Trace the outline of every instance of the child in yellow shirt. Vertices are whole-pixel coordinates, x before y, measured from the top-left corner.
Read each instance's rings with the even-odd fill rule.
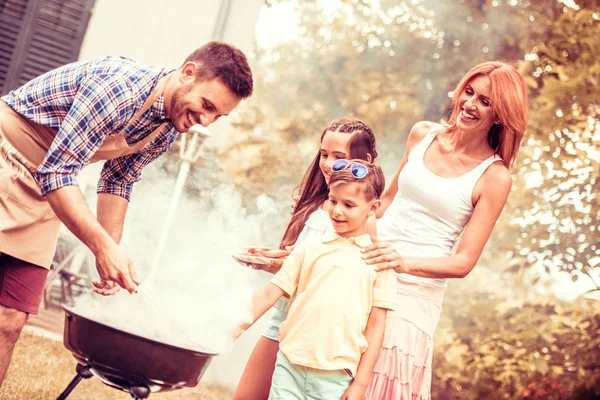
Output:
[[[387,310],[395,309],[396,279],[392,269],[377,272],[374,265],[367,265],[362,259],[360,249],[372,243],[367,231],[367,220],[377,211],[385,184],[383,172],[380,167],[361,160],[338,160],[333,163],[330,180],[329,213],[335,232],[315,242],[305,242],[296,246],[272,281],[254,296],[253,307],[254,323],[282,296],[295,296],[287,317],[280,327],[280,350],[278,354],[269,399],[324,399],[362,400],[372,374],[383,338]]]

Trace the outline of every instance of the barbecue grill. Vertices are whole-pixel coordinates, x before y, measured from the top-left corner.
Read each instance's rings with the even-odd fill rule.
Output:
[[[72,352],[78,363],[76,367],[76,375],[56,400],[66,399],[82,379],[87,379],[96,376],[105,384],[129,393],[135,400],[148,398],[151,393],[169,391],[187,387],[196,387],[215,354],[206,353],[182,348],[149,339],[122,331],[84,317],[67,306],[63,306],[66,314],[64,332],[64,346]]]

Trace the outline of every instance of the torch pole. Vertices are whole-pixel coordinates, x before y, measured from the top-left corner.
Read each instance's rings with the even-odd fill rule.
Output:
[[[157,270],[161,262],[162,257],[175,216],[176,211],[192,164],[197,161],[200,155],[200,149],[205,139],[210,136],[208,129],[200,125],[193,125],[187,133],[182,133],[180,147],[180,157],[182,161],[169,207],[163,228],[161,232],[155,254],[145,280],[146,284],[151,284],[154,279]],[[187,137],[188,133],[192,136],[188,144]]]

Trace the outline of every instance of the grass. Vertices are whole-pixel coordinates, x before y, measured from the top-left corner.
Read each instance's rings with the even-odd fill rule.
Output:
[[[54,400],[66,387],[75,375],[75,360],[69,351],[64,348],[61,342],[50,339],[24,331],[15,348],[11,364],[4,383],[0,391],[0,400]],[[95,377],[81,381],[68,398],[68,400],[122,400],[131,399],[129,394],[104,385]],[[224,400],[232,398],[232,394],[224,388],[200,384],[194,388],[185,388],[171,392],[151,394],[150,399],[156,400],[194,399],[199,400]]]

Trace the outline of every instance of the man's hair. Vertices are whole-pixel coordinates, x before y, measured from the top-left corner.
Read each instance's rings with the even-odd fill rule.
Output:
[[[339,182],[351,183],[352,182],[359,183],[361,191],[364,193],[367,200],[380,199],[381,196],[385,187],[385,178],[382,170],[380,166],[358,159],[349,160],[350,166],[340,171],[333,171],[330,177],[329,184],[330,187]],[[351,164],[361,164],[367,167],[368,172],[367,175],[362,178],[357,178],[352,175],[351,170]]]
[[[195,62],[198,66],[196,77],[196,81],[200,82],[214,79],[218,79],[230,89],[234,94],[243,99],[250,97],[253,91],[253,79],[251,70],[246,57],[242,51],[235,47],[229,44],[217,41],[211,41],[194,51],[185,59],[184,64],[188,62]]]

